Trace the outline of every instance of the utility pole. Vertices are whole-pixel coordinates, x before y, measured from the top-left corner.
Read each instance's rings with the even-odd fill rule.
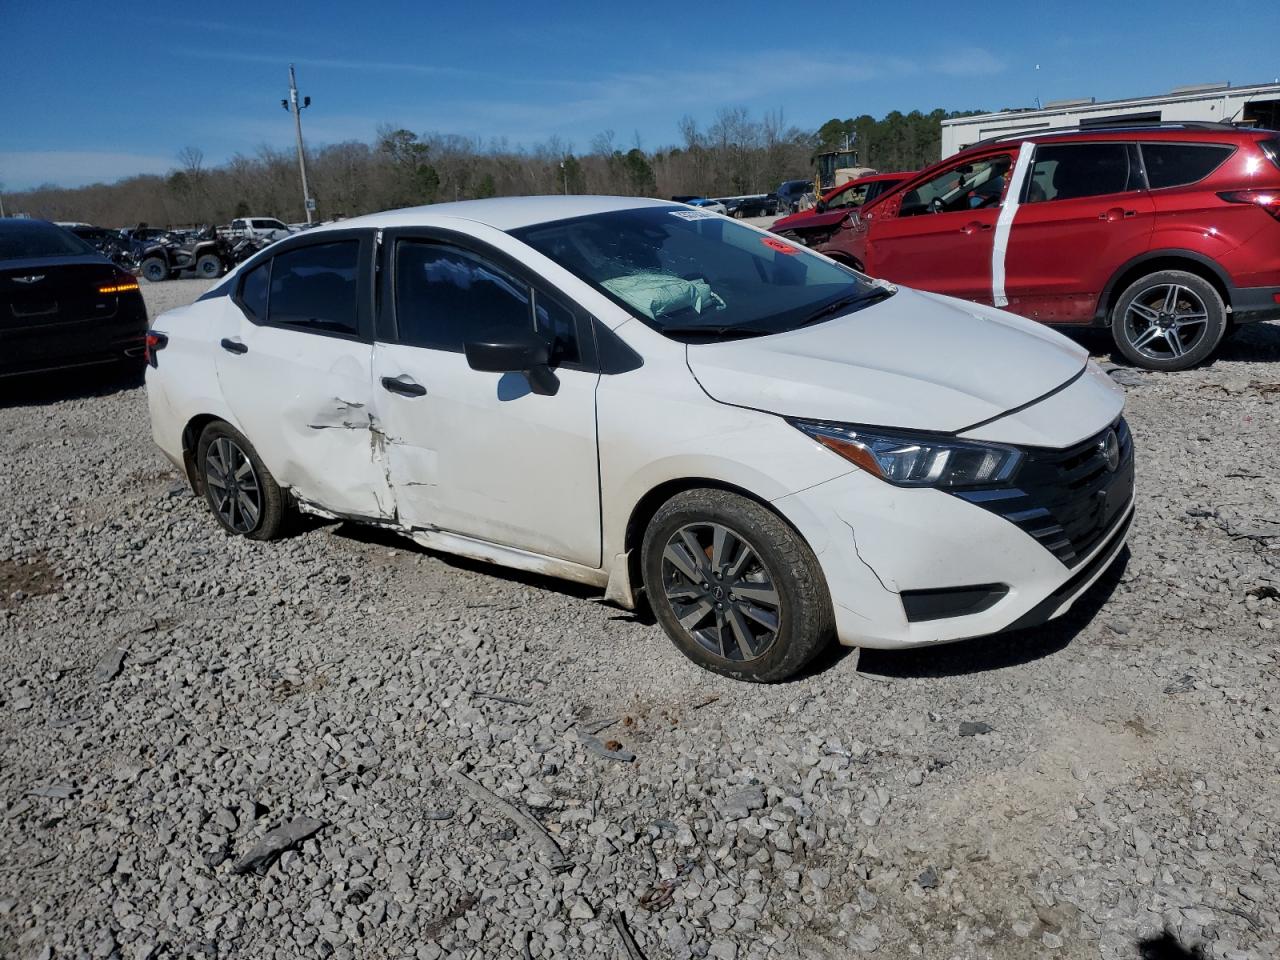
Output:
[[[565,159],[562,159],[559,164],[562,174],[564,185],[564,194],[568,196],[567,171]]]
[[[297,149],[305,211],[308,226],[312,225],[315,203],[309,193],[300,118],[300,109],[310,106],[312,100],[309,96],[302,98],[301,103],[296,85],[294,64],[290,63],[289,68],[290,99],[281,101],[283,107],[291,111],[294,117]]]

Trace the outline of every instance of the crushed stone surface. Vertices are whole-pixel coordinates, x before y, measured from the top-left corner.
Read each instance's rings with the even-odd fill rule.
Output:
[[[834,653],[801,679],[771,688],[737,683],[698,670],[647,619],[602,604],[591,590],[432,554],[405,540],[343,523],[305,522],[286,540],[265,544],[227,537],[151,443],[144,392],[130,383],[5,393],[0,412],[0,955],[21,960],[60,958],[620,958],[841,958],[1134,958],[1162,946],[1219,960],[1267,960],[1280,954],[1280,651],[1280,325],[1242,329],[1210,367],[1165,376],[1122,368],[1138,455],[1138,507],[1129,556],[1063,619],[1042,628],[925,651]],[[193,299],[207,284],[180,281],[144,286],[152,312]],[[635,756],[623,763],[590,748],[601,741]]]

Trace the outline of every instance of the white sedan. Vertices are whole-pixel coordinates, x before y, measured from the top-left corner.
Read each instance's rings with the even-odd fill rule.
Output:
[[[600,586],[608,599],[629,608],[643,595],[674,644],[703,667],[744,679],[775,682],[797,672],[831,641],[872,648],[929,645],[1041,622],[1064,612],[1122,550],[1133,510],[1133,455],[1119,391],[1077,345],[1040,325],[987,307],[882,284],[750,226],[683,205],[635,198],[531,197],[452,203],[362,217],[288,237],[247,261],[194,304],[159,316],[149,337],[148,397],[155,439],[230,533],[264,541],[279,535],[291,509],[390,528],[434,549]]]

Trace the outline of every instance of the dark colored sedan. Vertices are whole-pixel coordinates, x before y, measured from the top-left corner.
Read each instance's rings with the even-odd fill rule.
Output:
[[[74,367],[120,363],[142,364],[147,324],[146,309],[136,278],[111,263],[86,242],[49,222],[24,219],[0,219],[0,377]]]

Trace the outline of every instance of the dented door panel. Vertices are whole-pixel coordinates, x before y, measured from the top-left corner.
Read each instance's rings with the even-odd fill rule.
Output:
[[[367,343],[281,328],[254,325],[242,318],[237,335],[248,349],[242,355],[220,350],[217,361],[218,375],[226,400],[273,476],[297,496],[338,514],[390,520],[396,510],[386,476],[383,438],[373,410],[370,376],[371,346]]]
[[[440,530],[593,567],[600,565],[600,515],[595,403],[597,372],[557,369],[561,387],[553,397],[533,394],[522,374],[481,373],[470,369],[463,354],[380,342],[375,346],[374,379],[407,377],[427,389],[424,395],[410,398],[378,387],[376,411],[385,429],[387,463],[400,512],[400,522],[409,527]]]

